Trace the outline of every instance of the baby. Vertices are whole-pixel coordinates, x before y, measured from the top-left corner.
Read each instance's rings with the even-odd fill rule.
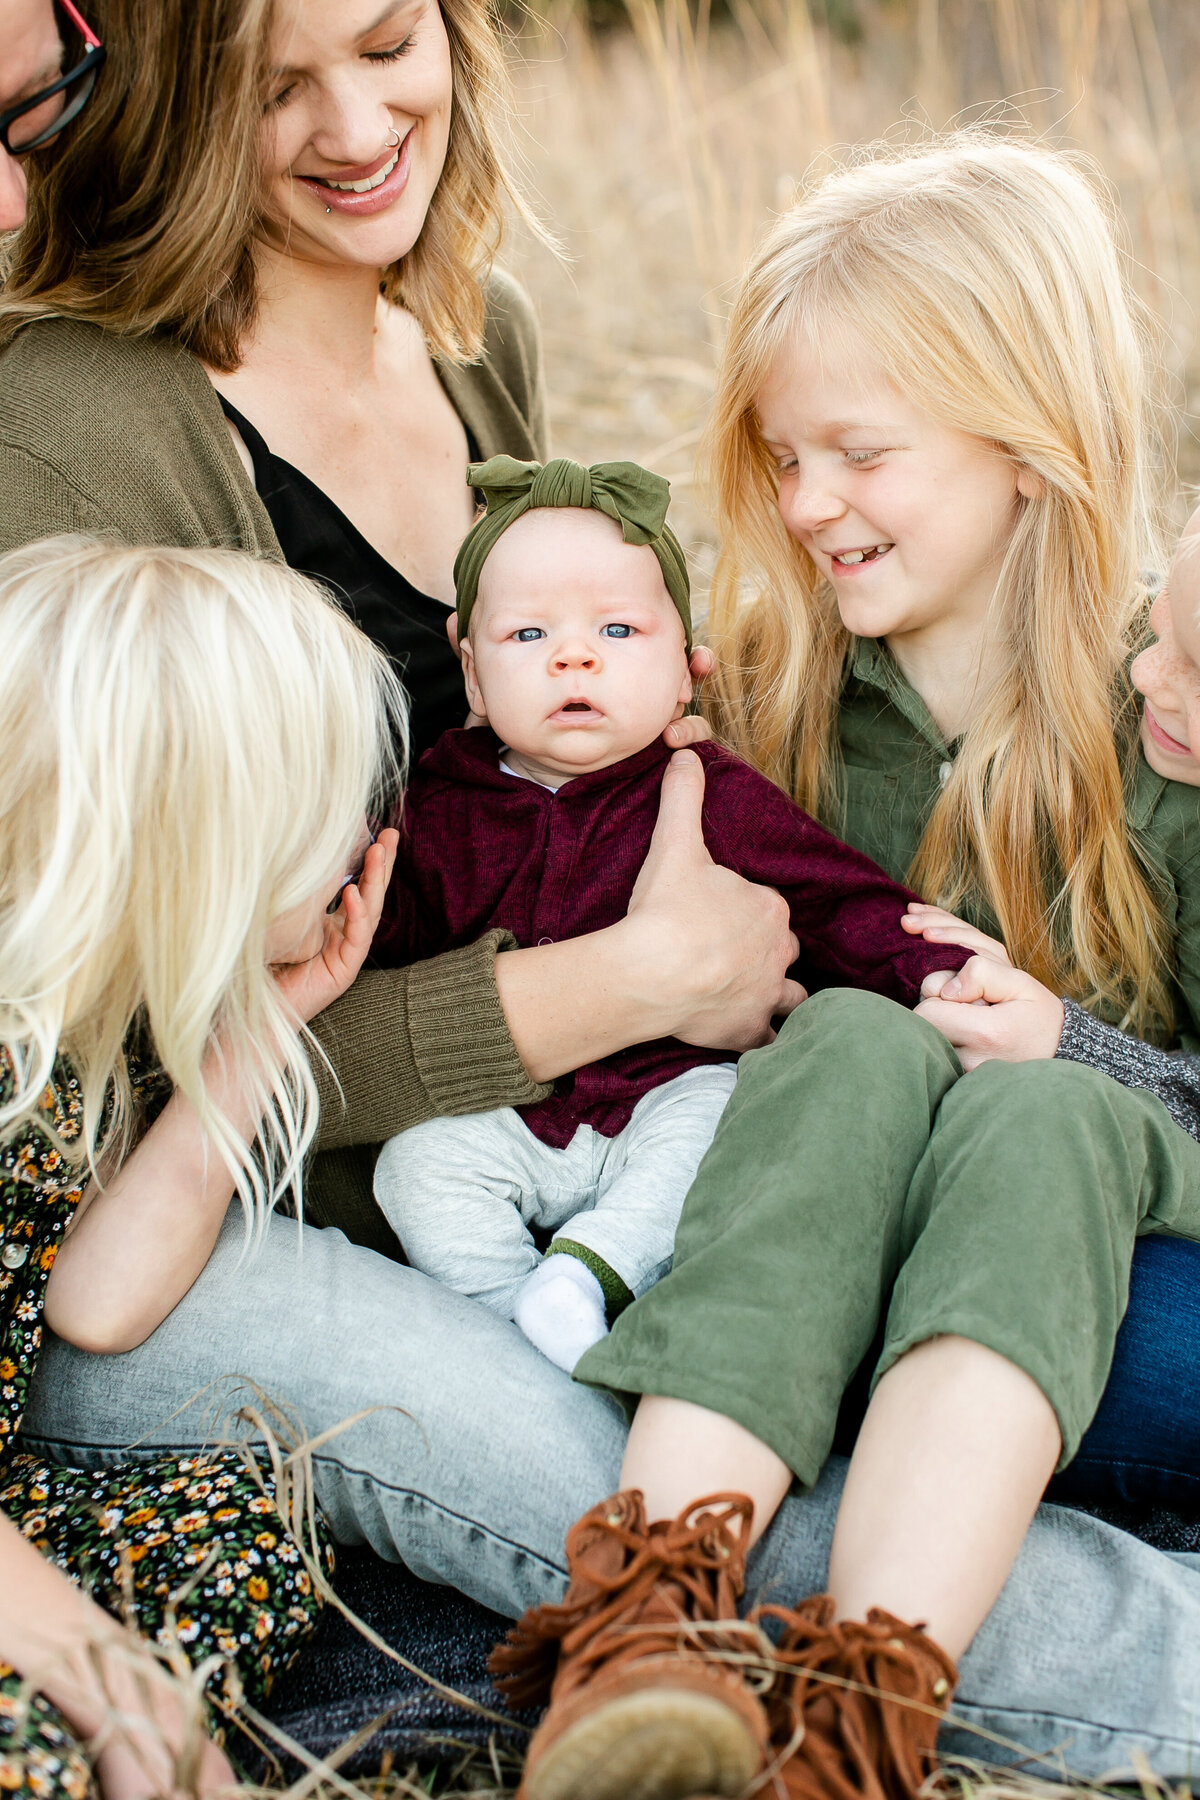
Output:
[[[468,471],[487,508],[465,540],[455,565],[460,648],[469,705],[492,728],[448,731],[423,758],[406,796],[400,850],[376,944],[384,961],[404,962],[462,945],[499,926],[525,947],[596,931],[623,918],[652,834],[668,752],[660,734],[692,699],[690,590],[683,551],[666,522],[669,484],[630,462],[584,467],[562,459],[540,466],[497,457]],[[619,1312],[668,1270],[681,1205],[735,1082],[728,1056],[671,1039],[637,1045],[579,1070],[534,1105],[421,1124],[390,1140],[378,1160],[374,1192],[413,1266],[499,1310],[551,1359],[568,1371]],[[802,950],[794,975],[808,986],[861,985],[914,1006],[926,974],[963,965],[969,952],[909,937],[899,922],[912,895],[813,821],[775,786],[725,749],[705,743],[704,839],[714,859],[784,894]],[[533,1232],[550,1236],[544,1255]]]

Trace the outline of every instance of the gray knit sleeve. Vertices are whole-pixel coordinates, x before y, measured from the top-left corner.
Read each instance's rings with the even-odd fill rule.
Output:
[[[1113,1025],[1102,1022],[1068,999],[1064,999],[1064,1024],[1056,1057],[1092,1066],[1126,1086],[1146,1089],[1160,1098],[1176,1122],[1194,1138],[1200,1139],[1200,1056],[1177,1052],[1167,1052],[1141,1041]]]

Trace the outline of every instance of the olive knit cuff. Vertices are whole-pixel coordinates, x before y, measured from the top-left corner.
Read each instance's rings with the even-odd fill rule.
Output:
[[[606,1317],[609,1325],[633,1302],[635,1296],[621,1276],[606,1262],[588,1247],[560,1237],[551,1243],[546,1252],[547,1257],[556,1253],[572,1255],[594,1275],[600,1286],[604,1297]]]

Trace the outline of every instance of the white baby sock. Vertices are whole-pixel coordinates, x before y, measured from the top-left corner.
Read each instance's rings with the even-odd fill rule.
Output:
[[[607,1333],[605,1299],[599,1280],[578,1257],[568,1252],[547,1256],[519,1290],[514,1309],[514,1322],[535,1347],[562,1369],[571,1372],[582,1354]]]

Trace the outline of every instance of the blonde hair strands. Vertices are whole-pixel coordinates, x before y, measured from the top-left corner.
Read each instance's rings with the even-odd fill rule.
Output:
[[[1166,461],[1153,400],[1155,361],[1149,319],[1129,287],[1112,208],[1098,185],[1062,154],[981,131],[954,135],[907,156],[882,151],[823,180],[769,230],[744,279],[731,319],[706,453],[724,541],[711,610],[720,657],[712,711],[722,733],[808,808],[837,822],[836,716],[850,643],[831,587],[779,519],[776,469],[757,428],[756,397],[794,336],[865,349],[901,393],[937,420],[981,439],[1037,478],[1037,497],[1024,499],[994,601],[1007,653],[998,681],[981,699],[926,828],[909,877],[918,889],[955,907],[981,899],[993,910],[1014,960],[1055,990],[1112,1011],[1141,1032],[1170,1030],[1169,941],[1152,881],[1130,843],[1124,796],[1136,750],[1135,715],[1124,669],[1145,605],[1139,570],[1156,565]]]
[[[403,733],[403,699],[386,659],[314,585],[292,572],[228,550],[126,549],[82,539],[58,539],[0,557],[0,767],[0,1040],[15,1065],[16,1093],[0,1114],[0,1133],[34,1111],[61,1049],[81,1083],[85,1107],[83,1156],[127,1146],[131,1125],[125,1051],[131,1029],[146,1029],[163,1069],[200,1115],[233,1177],[247,1214],[262,1222],[278,1194],[299,1187],[302,1159],[316,1126],[316,1089],[297,1025],[263,960],[269,924],[338,879],[367,810],[397,783],[393,735]],[[233,1061],[264,1119],[256,1145],[247,1144],[207,1098],[202,1064],[217,1049]]]
[[[109,52],[91,104],[61,140],[29,158],[28,220],[15,239],[0,308],[0,346],[30,319],[58,315],[87,320],[122,336],[167,331],[214,369],[234,370],[255,317],[257,290],[253,251],[263,204],[262,139],[272,7],[269,0],[94,0],[89,17]],[[481,351],[485,309],[483,287],[501,239],[506,200],[544,242],[551,242],[526,204],[504,148],[509,79],[489,0],[441,0],[453,67],[453,101],[446,163],[420,237],[406,258],[383,273],[383,293],[415,313],[432,352],[451,362],[471,360]]]

